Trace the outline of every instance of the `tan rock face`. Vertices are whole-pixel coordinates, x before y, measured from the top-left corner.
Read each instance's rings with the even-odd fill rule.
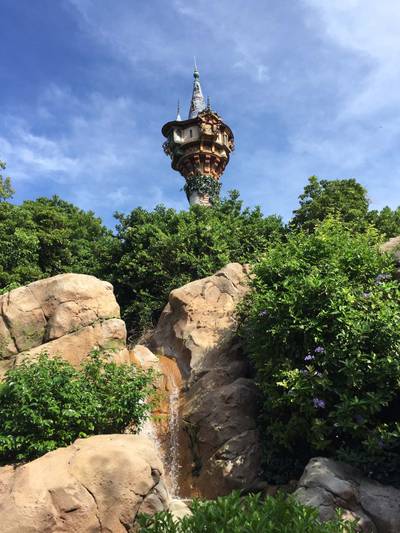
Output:
[[[392,487],[383,485],[365,477],[357,470],[348,465],[325,458],[315,458],[310,460],[299,482],[299,487],[294,494],[295,498],[301,503],[319,508],[321,520],[327,520],[334,518],[336,508],[342,508],[344,517],[353,518],[359,521],[358,524],[362,531],[370,533],[398,533],[400,529],[400,491]]]
[[[34,357],[44,350],[52,356],[59,355],[77,366],[94,346],[115,351],[116,360],[129,361],[129,356],[125,346],[126,340],[126,328],[120,317],[120,310],[113,293],[112,285],[91,276],[76,274],[63,274],[35,282],[7,293],[0,297],[0,371],[4,372],[25,357]]]
[[[234,312],[237,304],[241,300],[248,290],[248,269],[237,263],[231,263],[214,275],[188,284],[171,292],[168,303],[161,316],[150,345],[154,352],[175,357],[181,368],[182,373],[187,377],[194,371],[199,371],[209,363],[214,353],[217,359],[224,348],[228,346],[235,334],[236,325],[234,316]]]
[[[163,479],[163,467],[153,443],[144,437],[136,435],[101,435],[75,441],[71,446],[59,449],[16,469],[8,466],[0,469],[0,521],[2,533],[98,533],[124,533],[133,529],[137,513],[144,512],[151,514],[168,508],[169,498]]]
[[[180,478],[181,496],[200,495],[206,497],[213,497],[230,492],[234,488],[244,489],[257,484],[261,461],[261,451],[256,423],[258,393],[253,382],[249,377],[249,367],[237,338],[235,312],[237,305],[248,291],[248,269],[238,264],[230,264],[214,275],[191,283],[172,292],[158,324],[151,345],[153,351],[175,357],[186,380],[185,391],[182,397],[181,415],[187,438],[182,450],[181,462],[182,466]]]

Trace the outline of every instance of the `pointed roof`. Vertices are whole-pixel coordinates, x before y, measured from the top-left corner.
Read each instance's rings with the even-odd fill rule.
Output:
[[[190,107],[188,119],[195,118],[199,112],[203,111],[206,107],[206,105],[202,91],[200,83],[199,72],[195,63],[193,77],[194,75],[193,90],[192,97]]]

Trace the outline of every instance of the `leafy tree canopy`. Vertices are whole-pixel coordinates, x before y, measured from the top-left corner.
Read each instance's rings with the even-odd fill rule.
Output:
[[[373,210],[369,212],[367,216],[367,220],[381,233],[387,238],[395,237],[400,235],[400,207],[394,210],[386,206],[381,211]]]
[[[368,211],[369,201],[367,197],[367,190],[354,179],[330,180],[320,180],[315,176],[311,176],[300,197],[300,207],[294,211],[294,216],[291,222],[292,227],[309,231],[313,230],[317,224],[329,216],[336,216],[341,218],[344,222],[353,223],[357,223],[363,227]]]
[[[258,256],[266,250],[271,242],[281,238],[284,231],[281,219],[275,216],[264,217],[259,208],[251,209],[243,209],[237,192],[232,192],[228,198],[216,204],[211,208],[200,206],[194,206],[188,210],[179,212],[160,205],[150,212],[138,207],[128,215],[118,214],[117,242],[105,251],[108,255],[101,261],[105,268],[103,275],[113,283],[119,301],[124,311],[124,316],[128,321],[128,326],[136,325],[139,331],[146,325],[154,324],[166,302],[170,291],[191,281],[211,274],[232,261],[245,263],[257,260]]]
[[[112,234],[91,211],[86,212],[54,195],[52,198],[40,198],[34,201],[26,201],[20,205],[15,205],[5,201],[0,203],[0,289],[4,290],[42,278],[65,272],[73,272],[95,274],[99,273],[99,253],[103,248],[111,245]]]

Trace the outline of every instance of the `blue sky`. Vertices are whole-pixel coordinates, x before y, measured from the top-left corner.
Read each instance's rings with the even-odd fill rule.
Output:
[[[246,205],[261,205],[265,214],[277,213],[288,219],[310,174],[329,179],[354,177],[367,187],[373,208],[400,205],[400,6],[397,0],[266,0],[57,0],[0,0],[1,34],[0,61],[0,159],[5,159],[16,190],[15,201],[56,194],[86,209],[92,209],[112,226],[114,210],[126,212],[139,205],[149,209],[160,203],[182,210],[187,207],[182,178],[170,168],[170,163],[162,150],[161,125],[175,117],[176,101],[181,100],[183,114],[187,114],[192,85],[193,55],[197,58],[204,93],[210,95],[213,108],[219,112],[235,133],[236,150],[223,177],[223,191],[238,188]]]

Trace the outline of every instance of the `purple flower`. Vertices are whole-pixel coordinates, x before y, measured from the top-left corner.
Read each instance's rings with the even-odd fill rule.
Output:
[[[371,292],[365,292],[361,294],[363,295],[362,296],[365,298],[370,298],[371,296]]]
[[[308,374],[308,370],[306,369],[301,369],[300,372],[305,375],[306,374]]]
[[[267,310],[264,310],[259,313],[259,317],[262,317],[267,315],[268,314]]]
[[[320,377],[322,377],[322,373],[317,371],[316,373],[315,371],[315,376]]]
[[[326,405],[324,400],[318,398],[314,398],[313,400],[313,404],[315,408],[319,408],[324,409]]]
[[[379,285],[385,281],[391,279],[391,275],[387,273],[386,274],[382,273],[375,278],[375,284]]]
[[[307,354],[305,358],[304,357],[304,361],[311,361],[315,359],[315,356],[311,355],[312,354]]]
[[[314,351],[315,353],[320,354],[325,352],[325,349],[321,346],[317,346]]]

